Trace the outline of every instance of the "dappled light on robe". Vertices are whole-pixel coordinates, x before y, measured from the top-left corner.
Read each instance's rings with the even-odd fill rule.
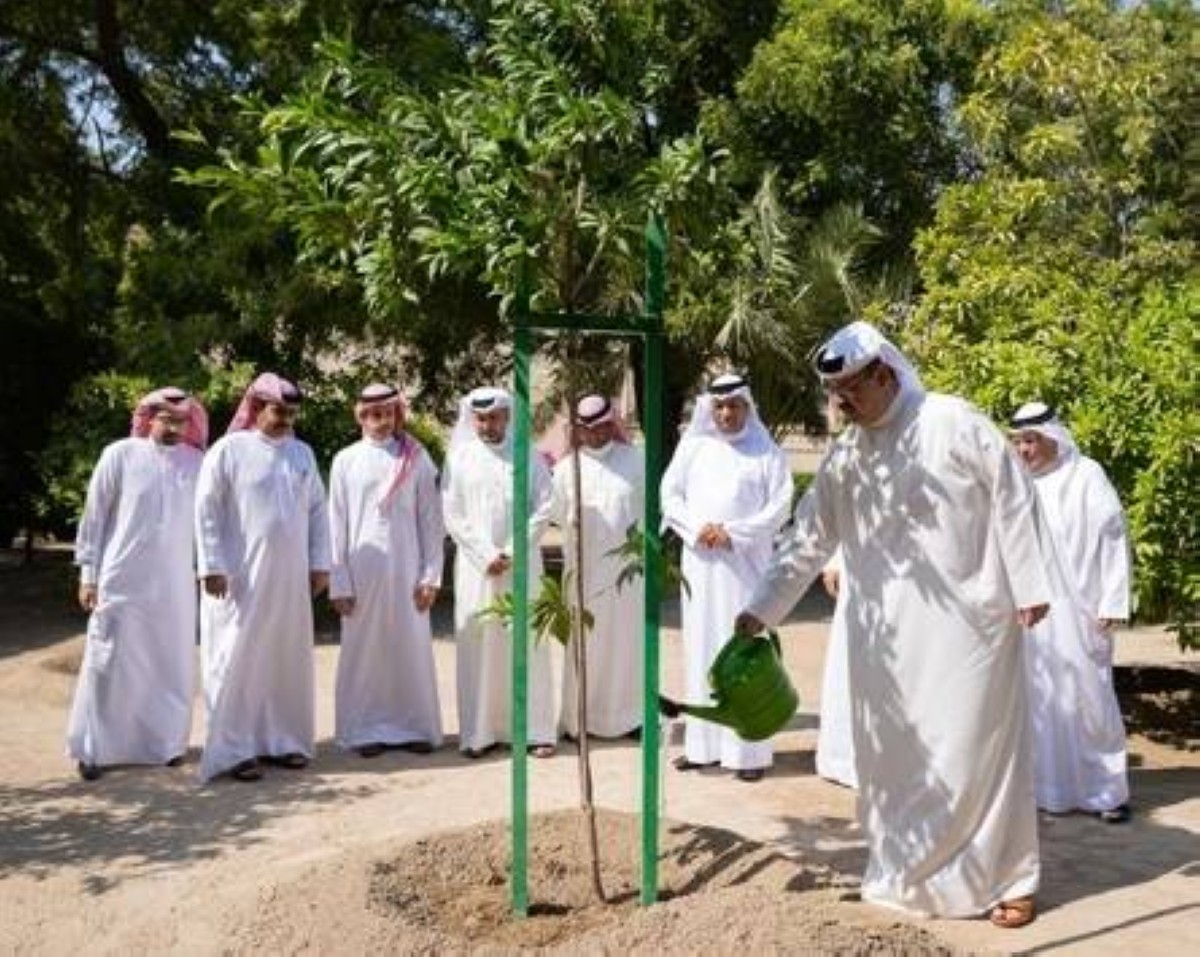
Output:
[[[998,430],[962,400],[916,392],[901,395],[886,422],[872,429],[852,428],[835,443],[808,495],[798,505],[793,531],[749,609],[769,624],[780,621],[840,541],[848,574],[846,602],[855,750],[860,787],[860,815],[870,850],[863,886],[863,899],[917,913],[951,917],[976,916],[1001,900],[1034,892],[1039,876],[1031,743],[1027,713],[1022,637],[1015,611],[1049,600],[1042,529],[1031,484]]]

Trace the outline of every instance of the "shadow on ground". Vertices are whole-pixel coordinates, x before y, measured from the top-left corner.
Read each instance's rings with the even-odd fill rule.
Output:
[[[64,866],[98,870],[82,880],[87,893],[102,894],[121,882],[112,865],[119,861],[138,876],[196,861],[219,857],[266,840],[262,832],[273,819],[345,802],[375,792],[365,785],[350,789],[328,785],[311,772],[274,772],[257,784],[245,785],[221,779],[198,788],[191,765],[177,770],[141,768],[115,769],[95,784],[71,779],[24,786],[0,785],[0,879],[16,872],[41,878]]]

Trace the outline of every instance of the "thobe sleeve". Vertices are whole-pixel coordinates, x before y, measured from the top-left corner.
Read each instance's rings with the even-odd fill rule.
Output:
[[[566,519],[568,504],[568,483],[574,479],[570,471],[573,458],[565,457],[558,462],[551,475],[550,490],[539,507],[533,510],[530,520],[531,537],[536,541],[540,541],[548,525],[552,523],[562,527]]]
[[[662,479],[661,486],[661,506],[663,527],[673,529],[688,546],[693,546],[700,530],[700,522],[692,515],[687,502],[687,483],[693,443],[683,443],[676,451]]]
[[[325,490],[314,455],[309,450],[308,510],[309,528],[308,556],[310,572],[328,572],[331,568],[330,532]]]
[[[99,574],[99,565],[103,555],[104,546],[111,531],[111,526],[120,492],[119,467],[114,449],[110,447],[103,451],[90,479],[84,508],[77,531],[75,547],[75,563],[80,567],[80,583],[87,585],[96,585]]]
[[[992,528],[1016,608],[1023,609],[1051,602],[1053,593],[1051,564],[1057,561],[1032,480],[1007,441],[981,413],[972,413],[970,433],[962,438],[959,446],[971,455],[975,473],[990,491]]]
[[[749,515],[723,523],[726,531],[732,539],[734,549],[754,547],[765,539],[769,540],[786,520],[792,497],[793,484],[786,458],[780,451],[770,457],[764,475],[766,492],[760,508]]]
[[[414,472],[414,503],[419,552],[418,584],[440,587],[444,562],[444,542],[446,533],[437,486],[437,470],[427,453],[422,450],[418,464]]]
[[[445,527],[458,549],[469,562],[482,572],[496,556],[496,550],[490,541],[481,535],[470,520],[466,500],[466,491],[462,477],[463,465],[460,455],[452,463],[449,459],[443,474],[444,491],[443,496],[443,511]]]
[[[530,477],[530,495],[529,499],[530,517],[528,532],[531,547],[536,547],[547,525],[545,517],[549,510],[552,496],[552,473],[539,453],[531,453],[529,473]],[[513,555],[511,534],[505,545],[505,554]]]
[[[839,539],[833,504],[836,491],[836,479],[831,469],[823,463],[812,485],[797,505],[791,529],[776,551],[766,574],[745,609],[768,626],[778,625],[802,596],[836,549]]]
[[[632,512],[637,528],[641,529],[644,523],[645,509],[645,478],[644,463],[640,456],[634,460],[630,476],[630,480],[633,486]]]
[[[196,503],[197,574],[202,578],[213,575],[230,575],[230,570],[223,548],[223,529],[230,491],[229,481],[226,472],[226,446],[218,445],[209,451],[202,462],[197,482]]]
[[[331,468],[329,504],[329,537],[332,562],[329,595],[330,599],[337,599],[354,597],[355,591],[349,560],[350,536],[349,524],[350,520],[346,474],[347,468],[345,456],[340,453],[335,457]]]
[[[1130,550],[1123,511],[1117,493],[1105,476],[1099,475],[1093,496],[1096,501],[1097,511],[1103,518],[1098,529],[1097,558],[1099,563],[1098,578],[1100,585],[1099,605],[1095,617],[1103,619],[1127,620],[1130,613]]]

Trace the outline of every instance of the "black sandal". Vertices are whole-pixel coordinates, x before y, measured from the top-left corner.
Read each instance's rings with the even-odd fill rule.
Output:
[[[263,772],[258,762],[254,759],[247,759],[234,766],[229,772],[230,776],[238,781],[251,782],[260,780],[263,776]]]
[[[718,762],[701,763],[692,761],[685,756],[679,756],[672,762],[672,766],[678,771],[685,772],[699,770],[716,765]]]
[[[1130,821],[1132,816],[1132,812],[1129,804],[1122,804],[1117,807],[1102,811],[1097,815],[1102,822],[1110,824],[1122,824]]]
[[[433,753],[434,747],[431,742],[420,740],[416,740],[408,742],[386,746],[391,750],[397,750],[419,755],[425,755]]]

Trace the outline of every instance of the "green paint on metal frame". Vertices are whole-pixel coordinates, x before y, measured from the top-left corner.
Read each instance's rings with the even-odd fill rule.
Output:
[[[530,374],[534,332],[568,331],[604,335],[637,336],[645,340],[643,433],[645,441],[644,570],[644,658],[641,829],[641,903],[647,905],[657,901],[660,776],[660,730],[658,714],[660,598],[658,568],[661,551],[659,486],[662,469],[662,364],[666,269],[666,234],[661,218],[652,215],[646,229],[645,314],[634,316],[603,316],[530,312],[530,284],[526,273],[520,277],[515,308],[515,399],[513,493],[513,576],[514,610],[512,622],[512,726],[511,903],[516,916],[528,915],[528,776],[527,731],[529,620],[529,548]]]

